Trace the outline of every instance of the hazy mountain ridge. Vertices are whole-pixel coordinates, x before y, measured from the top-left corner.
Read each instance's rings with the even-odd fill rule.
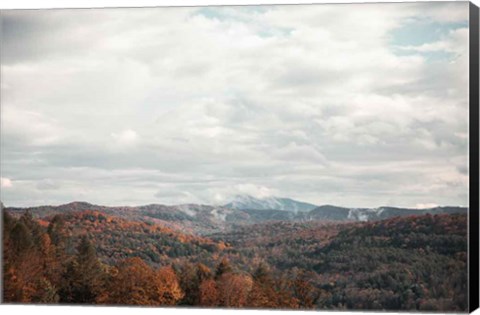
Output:
[[[7,207],[5,208],[11,215],[18,216],[29,210],[35,218],[46,218],[51,217],[57,214],[68,214],[86,211],[88,210],[101,212],[110,215],[133,221],[150,222],[172,228],[180,229],[187,233],[196,234],[206,234],[221,231],[230,226],[229,222],[238,222],[245,223],[249,220],[249,216],[244,212],[222,207],[217,207],[208,205],[190,204],[173,205],[173,206],[157,204],[153,204],[138,206],[104,206],[92,204],[85,202],[73,202],[57,206],[19,207]]]
[[[316,208],[309,212],[309,219],[314,220],[354,221],[376,221],[401,216],[406,216],[430,214],[452,214],[457,213],[466,214],[469,208],[452,206],[438,207],[423,209],[402,208],[392,207],[364,208],[350,208],[338,207],[330,205],[324,205]]]
[[[259,199],[249,196],[237,197],[232,202],[222,206],[218,206],[195,204],[170,205],[152,204],[140,206],[106,206],[96,205],[85,202],[74,202],[57,206],[43,206],[26,208],[12,207],[4,208],[13,215],[19,215],[28,210],[37,218],[47,218],[57,214],[64,214],[80,212],[88,210],[100,212],[133,221],[150,222],[171,228],[178,229],[190,234],[210,234],[226,230],[236,226],[249,225],[263,222],[276,221],[302,222],[315,221],[341,221],[345,222],[376,221],[399,216],[406,216],[430,214],[440,214],[467,213],[467,207],[438,207],[426,209],[415,209],[391,207],[367,208],[350,208],[327,205],[316,206],[287,198],[272,198]],[[267,206],[283,208],[281,209],[268,209]],[[303,210],[311,206],[315,207],[308,211]]]

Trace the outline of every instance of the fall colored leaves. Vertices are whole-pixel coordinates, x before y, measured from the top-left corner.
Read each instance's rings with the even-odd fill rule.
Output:
[[[213,239],[188,235],[183,237],[180,231],[167,230],[142,222],[131,223],[94,212],[86,212],[36,219],[28,212],[16,219],[5,212],[3,230],[4,283],[3,300],[10,303],[65,303],[121,305],[226,307],[238,308],[329,309],[448,310],[464,311],[467,306],[467,219],[465,215],[430,215],[391,219],[375,222],[335,225],[270,223],[243,227],[217,234]]]
[[[214,271],[202,263],[185,262],[181,265],[165,265],[155,268],[138,257],[131,257],[121,260],[114,265],[103,264],[98,258],[95,248],[86,234],[75,241],[66,225],[62,216],[56,216],[51,219],[47,227],[41,225],[27,212],[19,220],[4,214],[4,232],[5,281],[4,300],[8,302],[31,303],[51,303],[163,306],[184,305],[194,305],[210,307],[273,307],[296,308],[302,305],[298,298],[290,293],[298,290],[273,279],[267,267],[261,264],[253,274],[236,270],[226,258],[220,259]],[[303,307],[313,307],[310,304]]]
[[[106,286],[106,290],[99,298],[97,302],[103,304],[140,305],[152,306],[169,305],[176,305],[179,300],[185,295],[179,285],[176,274],[171,266],[162,267],[157,270],[152,269],[141,258],[135,257],[129,258],[119,263],[111,272],[111,279]]]

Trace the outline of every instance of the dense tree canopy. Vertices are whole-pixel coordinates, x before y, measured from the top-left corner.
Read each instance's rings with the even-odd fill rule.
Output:
[[[146,223],[130,222],[96,212],[87,211],[75,214],[56,215],[44,220],[34,219],[29,212],[17,218],[3,212],[4,268],[4,298],[5,302],[38,303],[66,303],[163,306],[186,305],[261,308],[425,310],[460,311],[467,309],[467,257],[466,216],[457,214],[447,215],[429,215],[395,218],[376,222],[331,224],[309,222],[303,223],[268,222],[258,225],[245,226],[206,237],[199,237]]]

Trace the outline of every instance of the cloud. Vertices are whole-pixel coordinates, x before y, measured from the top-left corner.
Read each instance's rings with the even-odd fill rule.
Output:
[[[112,133],[111,135],[114,140],[120,144],[125,145],[133,144],[137,139],[138,137],[137,133],[133,130],[129,129],[126,129],[119,133]]]
[[[7,178],[5,178],[1,177],[0,182],[1,180],[1,187],[4,188],[8,188],[12,187],[12,183],[11,179]]]
[[[417,204],[416,203],[415,208],[420,209],[426,209],[438,207],[438,204],[432,203],[419,203],[421,204]]]
[[[6,106],[2,110],[2,115],[3,117],[5,137],[7,141],[12,140],[16,140],[27,143],[33,146],[45,146],[53,144],[60,140],[62,134],[61,129],[54,119],[34,110],[24,110]]]
[[[328,203],[360,207],[386,205],[410,206],[431,200],[438,204],[466,204],[468,183],[468,128],[468,50],[465,24],[468,19],[468,5],[464,3],[400,3],[396,4],[318,5],[241,7],[7,11],[2,14],[2,172],[16,183],[1,197],[7,205],[62,203],[80,199],[103,204],[182,203],[188,202],[221,203],[238,194],[289,196],[314,203]]]
[[[37,182],[36,188],[37,188],[40,190],[45,190],[60,189],[61,187],[57,182],[51,179],[45,179],[47,180],[42,180]]]

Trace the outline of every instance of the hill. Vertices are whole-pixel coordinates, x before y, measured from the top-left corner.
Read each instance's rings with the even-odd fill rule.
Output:
[[[4,299],[8,302],[112,304],[135,305],[190,305],[257,308],[283,308],[419,310],[462,311],[467,310],[467,214],[451,214],[406,216],[367,222],[332,220],[288,221],[264,221],[242,225],[232,225],[230,229],[216,232],[207,237],[187,234],[162,224],[127,219],[95,210],[83,210],[84,204],[70,206],[70,211],[34,219],[29,211],[14,218],[4,211]],[[188,216],[193,217],[214,211],[207,206]],[[266,210],[257,210],[255,217]]]
[[[318,292],[316,303],[321,308],[396,310],[465,310],[467,306],[467,216],[463,214],[449,214],[433,215],[427,214],[419,216],[398,217],[374,222],[322,223],[317,221],[304,223],[287,223],[283,222],[246,226],[231,232],[213,235],[213,239],[226,241],[231,245],[225,252],[232,257],[238,257],[237,262],[248,270],[252,261],[263,261],[269,265],[272,273],[279,277],[292,277],[301,272]]]
[[[221,206],[215,206],[195,204],[186,204],[169,206],[156,204],[130,207],[126,206],[106,206],[96,205],[84,202],[74,202],[57,206],[45,206],[25,208],[18,208],[10,207],[5,209],[11,214],[18,217],[26,211],[30,211],[35,218],[43,218],[59,214],[66,214],[80,212],[88,210],[95,211],[133,221],[144,222],[163,226],[182,231],[183,233],[195,235],[207,235],[232,229],[239,226],[268,222],[286,221],[293,222],[324,221],[357,222],[382,220],[394,217],[431,214],[440,214],[467,213],[467,208],[459,207],[438,207],[427,209],[415,209],[388,207],[370,208],[350,208],[327,205],[318,206],[308,211],[300,211],[301,207],[296,203],[297,211],[265,208],[267,204],[262,204],[262,209],[235,209],[241,204]],[[268,206],[274,207],[276,203],[272,201]],[[277,200],[290,200],[292,199],[274,199]],[[284,202],[283,206],[289,204]]]
[[[112,264],[129,257],[139,257],[148,263],[154,266],[192,258],[207,257],[226,247],[223,242],[215,242],[208,238],[183,233],[179,230],[150,223],[126,220],[122,218],[108,215],[99,211],[86,210],[70,213],[45,219],[48,223],[57,218],[61,220],[66,233],[71,239],[72,244],[77,243],[80,238],[85,235],[94,243],[99,257],[104,263]]]

